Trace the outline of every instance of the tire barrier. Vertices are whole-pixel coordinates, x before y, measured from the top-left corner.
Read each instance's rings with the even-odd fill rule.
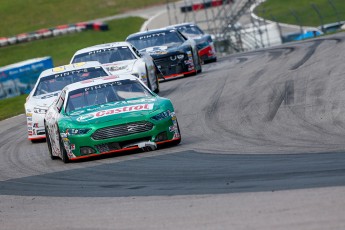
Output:
[[[184,13],[190,12],[192,11],[196,11],[213,7],[217,7],[225,4],[229,4],[234,2],[234,0],[211,0],[207,1],[203,1],[202,3],[197,3],[189,5],[187,5],[180,7],[181,12]]]
[[[17,44],[19,43],[30,42],[30,41],[53,37],[79,32],[86,30],[105,31],[109,30],[108,25],[103,22],[79,22],[81,23],[60,25],[52,28],[48,28],[40,29],[36,31],[27,33],[22,33],[12,37],[0,37],[0,47]]]

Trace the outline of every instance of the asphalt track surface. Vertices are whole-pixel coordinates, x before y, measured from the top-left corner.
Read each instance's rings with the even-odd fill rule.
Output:
[[[123,155],[114,155],[66,164],[59,160],[50,160],[45,142],[33,144],[26,139],[25,119],[22,115],[0,122],[0,229],[345,229],[345,77],[345,34],[341,33],[312,40],[222,57],[218,62],[204,65],[202,74],[161,83],[161,96],[171,98],[175,107],[183,139],[180,145],[151,152],[139,152]]]

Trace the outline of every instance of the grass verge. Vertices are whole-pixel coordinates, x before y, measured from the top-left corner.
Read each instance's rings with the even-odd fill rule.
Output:
[[[87,31],[64,36],[45,39],[1,48],[0,62],[0,66],[9,64],[32,58],[47,56],[52,56],[55,67],[56,66],[68,64],[73,54],[79,49],[89,46],[98,44],[118,41],[122,41],[130,34],[138,31],[140,27],[144,22],[144,19],[137,17],[130,17],[132,18],[121,19],[110,21],[108,22],[110,30],[105,32],[97,31]],[[0,100],[0,120],[2,120],[16,115],[24,113],[24,106],[26,95],[21,95],[21,96]]]
[[[24,105],[27,95],[21,95],[16,97],[0,100],[0,120],[3,120],[17,115],[22,114],[25,112],[24,107]]]
[[[306,26],[319,26],[325,24],[332,23],[345,20],[345,0],[278,0],[268,0],[261,4],[255,9],[255,13],[259,16],[265,18],[269,20],[277,21],[283,23],[299,25]]]
[[[26,32],[32,32],[39,29],[54,27],[63,24],[68,24],[97,19],[118,14],[134,9],[142,8],[154,5],[166,3],[166,0],[96,0],[98,1],[90,0],[24,0],[12,0],[10,1],[2,0],[0,6],[0,13],[1,17],[0,26],[0,37],[4,36],[5,37],[12,36]]]
[[[79,49],[89,46],[98,44],[118,41],[122,41],[130,34],[138,31],[144,22],[144,19],[137,17],[129,17],[131,18],[120,19],[107,22],[109,26],[109,31],[93,31],[93,30],[70,34],[63,36],[53,37],[41,40],[34,41],[0,48],[1,53],[0,58],[0,66],[3,66],[21,61],[33,58],[48,56],[52,57],[55,66],[68,64],[73,54]]]

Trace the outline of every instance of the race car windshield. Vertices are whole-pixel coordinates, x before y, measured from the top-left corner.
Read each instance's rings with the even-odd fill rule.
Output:
[[[198,27],[194,26],[181,26],[176,28],[178,29],[178,30],[186,36],[188,37],[189,36],[202,35],[204,34],[203,31],[201,31]]]
[[[66,105],[66,113],[69,114],[76,110],[81,109],[92,106],[101,105],[109,103],[116,103],[137,98],[142,98],[154,96],[137,80],[131,80],[127,79],[125,80],[120,80],[118,81],[105,83],[100,85],[92,86],[75,90],[70,92],[68,98]]]
[[[133,37],[129,38],[128,41],[132,43],[137,49],[142,50],[149,47],[160,46],[180,45],[184,42],[183,38],[175,31],[162,31],[164,32],[160,32],[143,34]]]
[[[88,68],[68,71],[66,72],[58,73],[41,78],[33,95],[34,96],[38,96],[40,95],[58,91],[62,90],[65,86],[72,83],[81,81],[93,78],[104,76],[108,76],[108,75],[104,70],[103,68],[99,67],[90,67],[92,68]]]
[[[98,61],[102,64],[110,63],[114,62],[137,59],[136,58],[136,56],[135,56],[130,48],[126,46],[122,46],[124,47],[118,47],[106,48],[88,52],[79,54],[80,55],[76,55],[72,61],[72,63],[82,62],[93,61]]]

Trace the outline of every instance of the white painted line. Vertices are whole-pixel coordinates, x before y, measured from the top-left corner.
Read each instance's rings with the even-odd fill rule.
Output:
[[[145,23],[141,26],[140,31],[141,32],[145,31],[150,28],[147,28],[148,24],[150,23],[162,14],[167,12],[168,11],[164,10],[162,11],[161,11],[156,14],[144,22]]]

